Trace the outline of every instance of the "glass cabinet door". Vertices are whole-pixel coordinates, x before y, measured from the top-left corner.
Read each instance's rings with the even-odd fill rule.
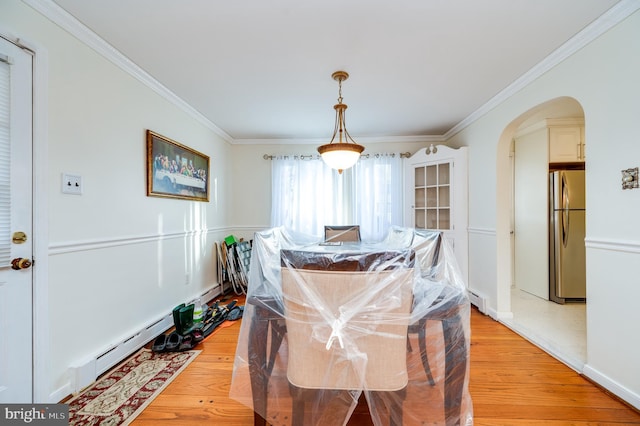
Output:
[[[450,206],[451,195],[450,180],[451,163],[439,163],[415,167],[414,202],[415,227],[422,229],[447,230],[451,229]]]

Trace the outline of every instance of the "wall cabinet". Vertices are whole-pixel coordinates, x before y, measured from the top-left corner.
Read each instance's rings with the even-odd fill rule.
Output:
[[[549,148],[549,163],[585,162],[584,124],[577,119],[572,121],[564,120],[560,122],[557,120],[547,120]]]
[[[467,152],[468,148],[464,147],[455,150],[443,145],[433,146],[423,148],[410,157],[405,159],[405,226],[423,229],[440,230],[453,249],[462,272],[464,281],[468,284],[468,249]]]

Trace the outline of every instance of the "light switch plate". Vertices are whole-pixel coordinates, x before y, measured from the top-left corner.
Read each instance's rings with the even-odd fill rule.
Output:
[[[82,176],[76,174],[64,173],[62,175],[62,192],[68,194],[81,195],[83,190],[82,181]]]

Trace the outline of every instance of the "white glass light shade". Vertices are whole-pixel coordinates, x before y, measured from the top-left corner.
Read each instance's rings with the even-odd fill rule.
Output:
[[[351,167],[358,161],[361,153],[364,149],[362,146],[354,143],[334,143],[332,144],[327,144],[319,147],[318,150],[322,158],[329,167],[336,169],[341,173],[342,171]]]

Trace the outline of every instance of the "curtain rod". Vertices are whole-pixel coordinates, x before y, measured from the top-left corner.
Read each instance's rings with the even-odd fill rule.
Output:
[[[309,160],[314,158],[321,159],[320,155],[316,154],[315,155],[311,154],[307,155],[300,155],[296,154],[292,155],[288,154],[282,154],[281,156],[289,158],[288,157],[290,156],[294,158],[299,158],[305,160]],[[262,159],[268,160],[272,160],[278,157],[275,155],[264,154]]]
[[[393,157],[397,154],[393,153],[389,154],[383,154],[377,153],[375,154],[361,154],[361,157],[365,158],[369,158],[373,155],[375,158],[379,158],[382,155],[389,155]],[[307,159],[309,160],[315,157],[319,159],[321,157],[317,155],[309,154],[311,155],[292,155],[294,158]],[[274,155],[264,154],[262,159],[268,160],[272,160],[278,156]],[[407,158],[411,156],[412,153],[406,152],[399,154],[400,158]],[[284,154],[283,157],[287,157],[290,155]]]

